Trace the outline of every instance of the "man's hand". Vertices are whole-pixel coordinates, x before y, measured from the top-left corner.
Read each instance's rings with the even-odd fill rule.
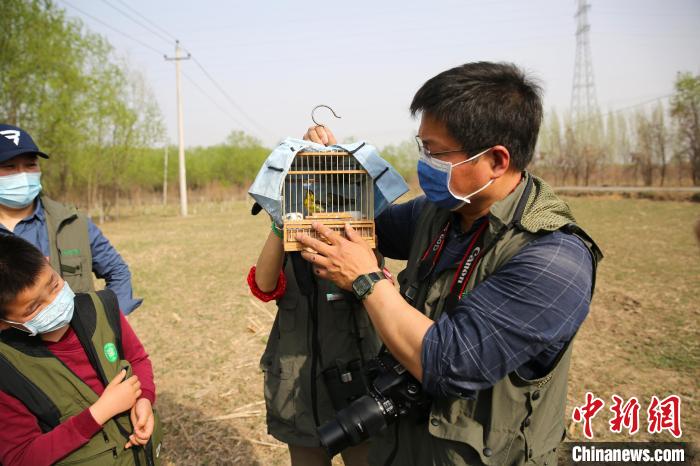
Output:
[[[346,239],[323,224],[313,223],[312,228],[329,242],[320,241],[304,234],[298,234],[296,238],[305,246],[317,252],[301,251],[302,257],[313,264],[314,273],[320,278],[330,280],[342,289],[351,290],[353,281],[360,275],[378,271],[377,258],[368,244],[349,224],[345,224]]]
[[[332,132],[329,128],[325,126],[318,125],[309,128],[303,137],[304,140],[308,140],[316,143],[325,145],[327,146],[337,144],[336,139]]]
[[[147,444],[153,432],[155,420],[151,403],[148,399],[142,398],[135,403],[131,410],[130,416],[132,424],[134,427],[134,433],[130,435],[129,440],[126,444],[125,449],[135,445],[140,445],[142,446]]]
[[[116,377],[111,380],[98,400],[89,408],[92,415],[96,422],[102,425],[114,416],[127,410],[133,407],[137,400],[141,395],[141,385],[137,376],[133,375],[124,381],[126,370],[122,370]]]

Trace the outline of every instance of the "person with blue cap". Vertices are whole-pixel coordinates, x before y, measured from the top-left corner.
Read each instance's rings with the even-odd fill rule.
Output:
[[[27,132],[16,126],[0,123],[0,235],[16,235],[36,246],[48,259],[51,265],[76,292],[94,292],[93,275],[105,279],[107,287],[116,294],[121,310],[126,316],[140,306],[142,300],[133,298],[131,274],[125,261],[93,222],[74,207],[54,201],[42,192],[40,158],[49,159],[48,155],[40,150]]]

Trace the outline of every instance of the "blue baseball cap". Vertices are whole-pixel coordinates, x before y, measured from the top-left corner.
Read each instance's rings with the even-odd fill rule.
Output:
[[[4,162],[22,154],[33,154],[48,159],[48,155],[40,151],[29,134],[20,128],[15,126],[4,124],[0,124],[0,163]]]

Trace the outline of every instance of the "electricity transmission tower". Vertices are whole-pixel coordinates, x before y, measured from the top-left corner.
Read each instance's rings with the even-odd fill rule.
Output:
[[[597,103],[592,62],[589,35],[590,26],[588,22],[587,13],[591,6],[586,0],[576,0],[577,8],[575,16],[577,20],[576,41],[576,52],[571,100],[571,115],[573,123],[588,118],[596,114],[598,108]]]

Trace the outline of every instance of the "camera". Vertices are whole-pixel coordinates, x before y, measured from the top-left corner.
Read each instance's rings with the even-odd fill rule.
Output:
[[[367,362],[367,372],[366,377],[369,381],[368,394],[358,398],[345,408],[338,412],[335,419],[327,422],[318,428],[321,443],[328,453],[333,456],[350,446],[358,445],[368,438],[377,434],[394,422],[400,416],[409,416],[417,422],[427,422],[431,401],[422,389],[421,383],[412,376],[387,350],[383,349],[377,357]]]

